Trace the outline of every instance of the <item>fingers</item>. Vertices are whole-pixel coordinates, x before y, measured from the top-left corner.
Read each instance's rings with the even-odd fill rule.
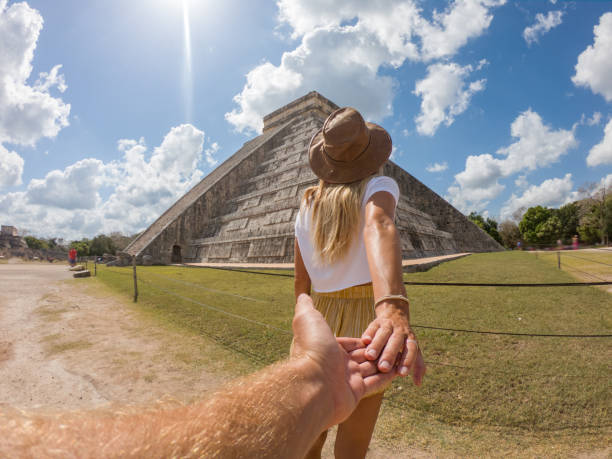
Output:
[[[367,328],[362,335],[362,339],[366,345],[370,344],[375,336],[378,329],[379,329],[379,325],[377,321],[373,321]]]
[[[418,349],[416,358],[412,368],[412,377],[415,385],[420,386],[422,383],[423,378],[426,372],[426,368],[424,360],[422,354]]]
[[[366,362],[370,362],[371,361],[367,359],[365,354],[366,350],[365,348],[361,348],[354,351],[349,352],[349,359],[359,364]],[[371,362],[375,362],[377,361],[373,361]]]
[[[387,386],[393,379],[397,375],[393,372],[385,373],[378,373],[364,378],[365,393],[364,398],[374,393],[379,391]]]
[[[311,297],[309,295],[302,293],[304,294],[300,294],[297,300],[295,308],[295,312],[294,317],[296,317],[302,314],[306,314],[310,312],[314,307]]]
[[[376,374],[379,372],[376,363],[371,361],[366,361],[360,364],[359,365],[359,370],[362,377],[362,378],[366,378]]]
[[[387,342],[380,358],[378,368],[383,372],[389,372],[393,367],[397,358],[397,356],[401,354],[404,348],[405,340],[405,336],[403,333],[393,332]]]
[[[419,353],[418,345],[414,339],[406,339],[404,351],[402,355],[400,364],[398,372],[401,376],[407,376],[414,363],[416,358]]]
[[[358,338],[348,337],[336,337],[336,340],[341,347],[347,352],[351,352],[355,350],[365,348],[365,344],[362,339]]]
[[[392,333],[393,331],[392,327],[388,325],[383,325],[377,329],[375,334],[373,337],[372,342],[368,345],[366,354],[368,359],[373,360],[377,359]]]

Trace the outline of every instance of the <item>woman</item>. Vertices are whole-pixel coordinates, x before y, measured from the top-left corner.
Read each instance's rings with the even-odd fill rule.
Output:
[[[319,184],[306,190],[295,226],[295,294],[311,293],[316,308],[323,314],[336,336],[360,336],[367,347],[367,359],[377,360],[380,372],[397,371],[402,377],[412,373],[415,384],[420,385],[426,369],[409,321],[409,306],[403,282],[399,236],[393,221],[400,190],[393,179],[378,175],[391,152],[391,138],[382,127],[366,122],[354,108],[346,107],[333,112],[312,139],[309,148],[309,159],[312,170],[320,179]],[[381,404],[383,392],[362,400],[349,418],[339,426],[335,446],[335,456],[351,458],[365,457]],[[306,457],[319,457],[327,435],[324,431]]]

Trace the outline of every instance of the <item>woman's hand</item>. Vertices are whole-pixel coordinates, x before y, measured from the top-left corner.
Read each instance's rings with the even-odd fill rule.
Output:
[[[426,370],[422,355],[410,326],[409,305],[401,300],[386,300],[379,303],[376,308],[376,318],[368,327],[361,337],[368,346],[367,358],[374,360],[380,356],[378,367],[381,372],[391,372],[395,366],[400,376],[405,376],[411,372],[416,385],[420,385]],[[373,194],[366,204],[365,215],[364,238],[375,298],[381,298],[387,295],[407,295],[403,282],[400,237],[394,222],[395,200],[389,192],[378,192]]]
[[[378,367],[381,372],[390,372],[395,366],[397,373],[401,376],[406,376],[412,371],[413,382],[417,385],[421,385],[426,369],[418,343],[409,323],[408,305],[398,300],[389,300],[379,304],[376,311],[377,317],[368,327],[362,336],[362,340],[367,344],[366,357],[371,360],[379,359]]]

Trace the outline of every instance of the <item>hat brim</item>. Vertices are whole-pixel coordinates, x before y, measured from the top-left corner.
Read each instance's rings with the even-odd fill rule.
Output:
[[[359,157],[352,161],[347,162],[341,165],[331,163],[328,159],[323,149],[324,148],[323,129],[321,128],[312,138],[309,147],[309,160],[310,166],[315,175],[326,182],[335,184],[350,183],[364,178],[377,172],[390,156],[392,149],[392,142],[390,137],[386,130],[380,126],[373,123],[366,122],[366,126],[370,133],[370,141],[367,148]]]

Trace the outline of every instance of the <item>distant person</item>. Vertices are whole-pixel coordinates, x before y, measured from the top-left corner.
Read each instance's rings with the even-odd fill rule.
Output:
[[[36,415],[4,409],[0,412],[0,457],[126,457],[303,458],[321,431],[347,418],[361,399],[389,383],[396,374],[379,372],[375,361],[366,360],[364,344],[361,339],[341,338],[336,340],[320,313],[314,310],[310,297],[303,295],[298,298],[293,324],[294,342],[291,358],[233,383],[209,399],[182,406],[167,408],[123,408],[116,411],[67,412],[50,416]]]
[[[365,122],[358,110],[347,107],[334,111],[311,140],[309,148],[310,167],[321,181],[305,191],[295,223],[295,296],[311,292],[315,308],[320,311],[336,336],[361,337],[367,345],[367,358],[378,361],[378,369],[384,373],[396,372],[403,377],[412,372],[414,383],[420,385],[425,372],[425,365],[409,320],[409,303],[403,281],[399,234],[394,224],[395,211],[400,192],[397,184],[392,178],[379,175],[392,150],[391,137],[381,126]],[[360,458],[365,456],[378,415],[385,388],[361,401],[351,416],[339,425],[335,445],[336,457]],[[319,458],[327,434],[324,430],[306,457]]]
[[[77,255],[77,251],[75,248],[71,248],[69,251],[69,263],[71,266],[75,266],[76,262]]]
[[[518,250],[522,250],[522,244],[520,240],[518,241],[517,242],[517,248]]]
[[[574,235],[572,238],[572,246],[573,250],[577,250],[579,245],[579,240],[578,235]]]

